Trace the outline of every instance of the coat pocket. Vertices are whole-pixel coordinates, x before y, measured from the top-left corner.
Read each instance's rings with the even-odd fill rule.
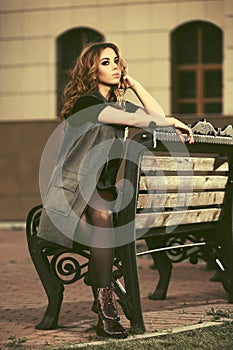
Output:
[[[77,186],[78,188],[77,174],[60,168],[56,170],[44,199],[44,207],[46,211],[50,211],[64,216],[68,216],[72,209],[77,197]]]

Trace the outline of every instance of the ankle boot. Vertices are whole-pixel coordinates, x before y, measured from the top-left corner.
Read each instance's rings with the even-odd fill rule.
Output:
[[[98,312],[97,299],[95,298],[92,305],[91,310],[92,311],[97,314],[98,314]]]
[[[99,316],[96,333],[98,336],[114,338],[126,338],[128,337],[128,333],[126,329],[122,327],[122,326],[118,321],[108,320],[103,319],[100,315]]]
[[[97,299],[97,289],[92,286],[92,291],[94,299],[91,309],[94,313],[98,314]]]
[[[115,299],[113,293],[113,288],[108,287],[106,288],[98,288],[97,291],[97,307],[98,313],[101,317],[104,320],[108,320],[117,321],[121,320],[118,314]]]

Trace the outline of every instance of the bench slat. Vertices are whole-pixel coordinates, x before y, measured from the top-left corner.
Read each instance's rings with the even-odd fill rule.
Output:
[[[182,211],[166,212],[154,213],[136,214],[136,229],[140,229],[157,227],[170,226],[181,224],[190,224],[197,223],[210,222],[217,221],[219,217],[221,210],[220,208],[210,208],[206,209],[202,209]]]
[[[224,196],[224,192],[195,192],[193,193],[175,193],[153,194],[139,194],[137,208],[141,209],[148,208],[162,208],[167,207],[171,208],[179,206],[193,206],[214,205],[218,205],[223,203]]]
[[[224,158],[223,160],[220,158],[216,160],[215,158],[209,158],[187,157],[176,157],[175,159],[170,156],[169,157],[161,156],[155,156],[145,154],[142,159],[141,166],[142,171],[157,171],[161,170],[166,171],[198,171],[228,171],[229,167],[228,163]]]
[[[227,181],[227,176],[210,176],[205,176],[141,176],[140,181],[140,190],[148,191],[157,190],[165,191],[176,190],[181,190],[179,191],[186,190],[190,191],[193,190],[200,190],[221,189],[225,189]]]

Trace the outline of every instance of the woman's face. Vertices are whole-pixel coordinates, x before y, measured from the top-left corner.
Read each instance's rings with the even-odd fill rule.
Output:
[[[119,67],[119,59],[117,55],[113,49],[111,48],[105,48],[100,55],[100,60],[98,66],[98,70],[97,74],[98,80],[98,84],[103,85],[111,86],[112,85],[118,85],[120,81],[121,75],[121,71]]]

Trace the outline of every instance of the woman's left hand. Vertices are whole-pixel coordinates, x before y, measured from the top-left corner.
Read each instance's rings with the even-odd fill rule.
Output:
[[[194,140],[192,130],[189,126],[177,119],[173,117],[167,117],[168,120],[171,121],[172,124],[176,130],[177,133],[183,143],[185,142],[184,138],[182,134],[182,130],[186,132],[188,136],[188,140],[189,144],[193,144],[194,142]]]

